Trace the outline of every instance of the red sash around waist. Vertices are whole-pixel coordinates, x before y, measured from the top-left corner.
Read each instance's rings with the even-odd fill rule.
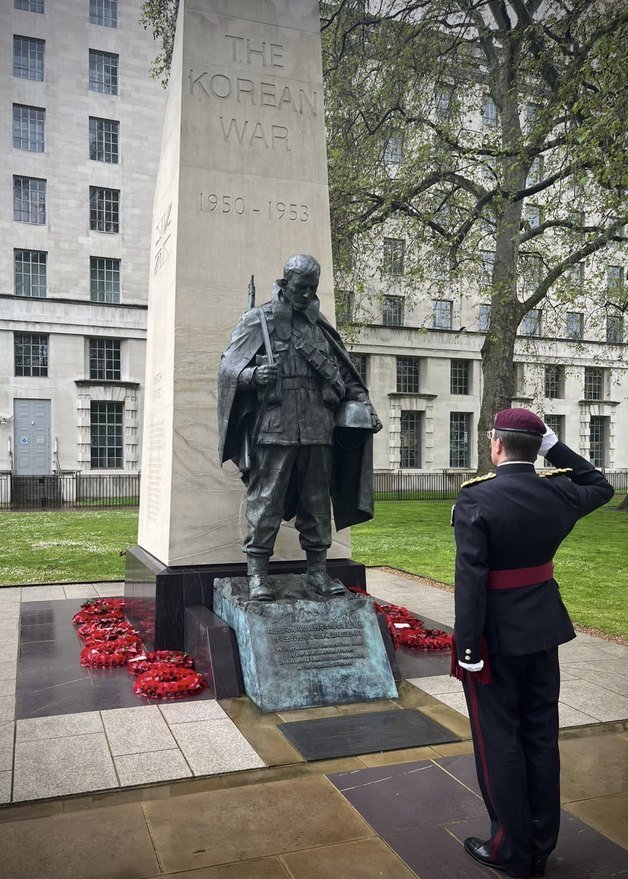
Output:
[[[517,588],[537,584],[553,578],[553,562],[552,560],[543,564],[535,566],[517,569],[489,571],[487,583],[487,588],[491,590],[504,590]]]

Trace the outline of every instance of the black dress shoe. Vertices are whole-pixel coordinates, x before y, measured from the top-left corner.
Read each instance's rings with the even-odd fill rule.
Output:
[[[469,837],[464,842],[464,848],[470,856],[480,863],[488,867],[505,872],[507,875],[516,879],[529,879],[530,874],[528,870],[523,872],[512,870],[506,866],[494,860],[490,851],[490,840],[483,841],[475,837]]]

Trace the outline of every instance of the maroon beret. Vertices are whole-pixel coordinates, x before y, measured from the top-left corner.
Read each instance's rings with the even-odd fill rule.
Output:
[[[546,427],[543,421],[535,414],[529,410],[522,408],[512,408],[502,410],[496,413],[494,421],[494,429],[502,431],[508,431],[519,432],[542,437],[546,432]]]

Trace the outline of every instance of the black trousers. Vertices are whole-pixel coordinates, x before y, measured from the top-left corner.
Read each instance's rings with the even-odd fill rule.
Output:
[[[560,683],[558,647],[522,656],[491,655],[492,684],[478,684],[474,673],[465,671],[463,685],[469,713],[479,785],[491,822],[491,846],[493,859],[516,872],[529,870],[533,858],[546,858],[556,845],[559,830],[560,810],[558,727],[558,702]]]

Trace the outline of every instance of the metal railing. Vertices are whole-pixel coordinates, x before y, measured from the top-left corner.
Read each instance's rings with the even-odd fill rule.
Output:
[[[48,509],[94,507],[130,507],[139,505],[140,473],[100,474],[79,471],[71,472],[66,471],[44,476],[18,476],[9,472],[0,473],[0,509]]]
[[[374,492],[375,500],[450,500],[455,498],[462,484],[475,476],[475,472],[448,471],[417,473],[400,470],[396,471],[382,471],[374,473]],[[605,476],[619,494],[628,493],[628,470],[620,471],[603,471]]]
[[[2,471],[0,475],[0,510],[17,509],[33,509],[133,507],[139,505],[140,473],[102,474],[81,471],[57,473],[47,476],[17,476],[8,471]],[[474,476],[473,472],[449,471],[416,473],[400,470],[396,471],[382,471],[374,473],[374,500],[450,500],[455,498],[463,482]],[[628,493],[628,470],[605,472],[605,476],[613,486],[618,494]]]
[[[400,470],[396,471],[374,472],[374,492],[375,500],[428,500],[453,499],[457,494],[463,482],[473,477],[475,472],[448,471],[415,473]]]

